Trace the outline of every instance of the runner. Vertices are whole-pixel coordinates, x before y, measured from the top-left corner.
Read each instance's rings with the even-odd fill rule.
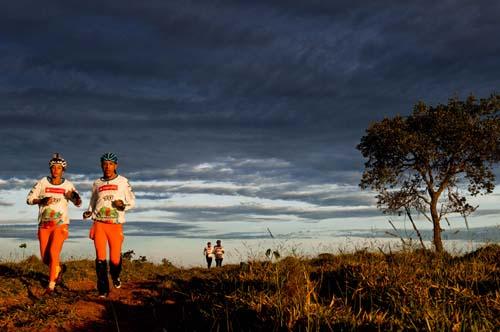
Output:
[[[50,176],[39,179],[27,196],[27,205],[39,205],[38,222],[38,236],[42,261],[49,267],[49,283],[45,294],[51,294],[55,289],[56,284],[62,283],[62,276],[66,269],[65,265],[60,266],[60,254],[62,249],[63,243],[68,237],[68,226],[70,222],[68,214],[68,200],[78,207],[81,205],[81,199],[73,184],[62,176],[68,164],[59,153],[54,153],[52,158],[49,162]]]
[[[204,248],[204,252],[203,252],[206,258],[207,266],[208,269],[212,268],[211,267],[212,262],[214,254],[213,253],[214,249],[211,244],[211,242],[207,242],[207,246]]]
[[[135,206],[135,197],[127,178],[117,174],[118,160],[117,156],[113,153],[105,153],[100,157],[101,167],[104,176],[93,183],[92,192],[88,209],[83,214],[84,219],[91,217],[94,222],[90,232],[90,237],[94,242],[96,253],[96,264],[97,286],[99,297],[105,298],[109,293],[109,288],[106,245],[109,246],[110,273],[114,288],[121,288],[120,274],[122,267],[121,249],[124,237],[123,232],[122,225],[125,221],[125,212]]]
[[[221,244],[221,240],[217,240],[216,243],[216,245],[214,247],[214,251],[215,257],[216,267],[221,267],[224,256],[224,249]]]

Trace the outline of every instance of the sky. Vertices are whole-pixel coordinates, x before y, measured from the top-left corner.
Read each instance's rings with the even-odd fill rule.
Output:
[[[169,222],[178,234],[201,234],[205,232],[222,237],[256,233],[267,234],[268,227],[278,234],[298,232],[316,227],[356,227],[370,219],[387,226],[387,218],[376,209],[373,192],[361,192],[358,186],[364,162],[356,147],[370,123],[399,114],[408,115],[419,100],[434,105],[447,102],[449,97],[487,97],[500,87],[499,1],[420,1],[410,4],[400,1],[256,1],[159,1],[41,1],[2,1],[0,5],[0,197],[0,224],[35,222],[36,209],[25,204],[25,196],[37,179],[48,174],[48,162],[53,152],[60,152],[69,163],[66,175],[87,198],[92,181],[100,175],[99,155],[110,150],[119,156],[119,172],[130,179],[138,200],[137,208],[128,215],[128,221]],[[499,225],[495,218],[485,219],[484,215],[500,217],[495,209],[498,193],[481,201],[490,212],[476,217],[480,224]],[[72,209],[73,218],[78,218],[82,210]]]

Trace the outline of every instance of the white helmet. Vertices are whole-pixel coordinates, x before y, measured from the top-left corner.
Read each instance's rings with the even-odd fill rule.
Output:
[[[59,153],[54,153],[51,160],[49,162],[49,167],[52,167],[53,165],[60,164],[64,169],[67,167],[67,163],[62,157]]]

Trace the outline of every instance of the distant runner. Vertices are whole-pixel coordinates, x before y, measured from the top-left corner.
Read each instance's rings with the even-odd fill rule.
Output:
[[[68,215],[68,201],[72,201],[75,206],[79,207],[82,203],[80,196],[72,183],[68,180],[62,177],[67,166],[67,162],[62,157],[59,153],[54,153],[52,158],[49,162],[50,176],[39,179],[27,196],[27,205],[39,205],[38,222],[38,236],[42,261],[49,266],[49,283],[45,293],[50,294],[54,292],[56,284],[61,284],[66,265],[60,265],[60,255],[64,241],[68,238],[68,226],[70,222]]]
[[[106,246],[109,245],[109,251],[110,267],[109,271],[115,288],[121,288],[121,283],[120,276],[122,265],[121,251],[124,237],[123,232],[122,225],[125,221],[125,212],[135,206],[135,197],[127,178],[117,174],[118,160],[117,156],[113,153],[104,153],[100,159],[103,176],[93,183],[92,192],[88,209],[83,214],[84,219],[92,217],[94,223],[89,234],[94,243],[96,252],[96,264],[97,286],[99,297],[105,298],[109,293],[109,287]]]
[[[221,244],[221,240],[217,240],[216,243],[216,245],[214,247],[214,251],[215,257],[216,267],[221,267],[224,256],[224,249]]]
[[[206,258],[207,266],[208,269],[210,269],[214,255],[214,249],[211,244],[211,242],[207,242],[207,246],[204,248],[204,252],[203,252]]]

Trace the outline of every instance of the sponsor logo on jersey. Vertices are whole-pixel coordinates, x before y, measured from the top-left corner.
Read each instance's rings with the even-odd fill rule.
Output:
[[[49,193],[62,194],[64,195],[65,193],[65,189],[63,188],[58,188],[49,187],[45,188],[45,193]]]
[[[104,185],[99,187],[98,190],[99,192],[111,190],[116,190],[114,191],[118,190],[118,185],[110,184],[106,185]]]

